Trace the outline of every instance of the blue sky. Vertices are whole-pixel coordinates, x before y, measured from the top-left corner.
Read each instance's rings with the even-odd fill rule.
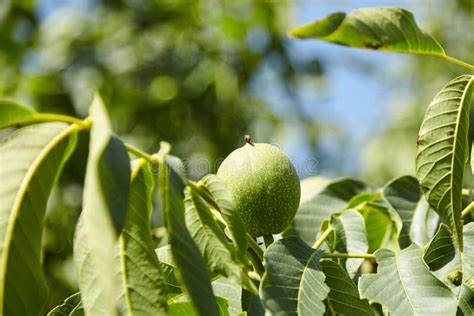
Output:
[[[315,85],[314,81],[310,81],[298,92],[305,114],[323,126],[332,125],[336,127],[339,137],[335,136],[334,129],[327,130],[319,141],[324,157],[315,157],[307,146],[300,126],[292,114],[291,103],[279,89],[278,84],[272,81],[272,66],[266,65],[255,84],[255,94],[267,100],[277,113],[283,114],[285,130],[282,134],[274,135],[274,139],[268,141],[277,142],[295,162],[302,164],[311,157],[323,161],[328,157],[332,162],[336,161],[340,168],[335,168],[320,164],[317,173],[334,177],[349,174],[357,174],[361,164],[361,154],[366,144],[374,134],[383,130],[389,119],[387,112],[390,99],[394,97],[392,90],[395,85],[393,73],[406,66],[412,56],[353,49],[312,40],[289,39],[288,47],[291,55],[296,59],[306,60],[316,57],[322,62],[325,73],[324,80],[321,84],[324,89]],[[436,1],[377,1],[373,0],[355,1],[323,1],[297,0],[292,2],[292,9],[289,13],[289,27],[314,21],[336,11],[348,12],[356,8],[375,6],[396,6],[403,7],[414,12],[418,22],[422,27],[427,9]],[[43,18],[55,10],[66,8],[86,12],[94,6],[95,0],[38,0],[37,15]],[[301,170],[300,175],[304,177],[309,175]]]

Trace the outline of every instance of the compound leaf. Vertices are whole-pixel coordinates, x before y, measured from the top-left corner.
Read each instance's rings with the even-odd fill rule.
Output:
[[[49,195],[65,163],[75,148],[77,139],[77,127],[61,123],[45,123],[25,127],[16,131],[0,143],[0,292],[0,314],[7,315],[40,315],[47,299],[47,289],[42,271],[41,244],[45,211]]]

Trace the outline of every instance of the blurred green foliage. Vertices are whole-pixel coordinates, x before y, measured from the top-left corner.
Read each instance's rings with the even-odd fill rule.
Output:
[[[99,90],[108,105],[115,131],[127,140],[146,150],[156,151],[160,140],[171,142],[175,155],[186,157],[204,157],[211,161],[226,155],[243,142],[242,136],[258,122],[264,128],[263,135],[271,135],[281,119],[263,100],[256,98],[251,92],[252,83],[264,64],[270,61],[279,68],[278,78],[291,92],[291,84],[301,71],[317,78],[322,72],[319,62],[315,60],[293,65],[285,46],[289,1],[193,1],[185,0],[141,1],[113,0],[74,2],[80,8],[50,7],[60,1],[13,1],[6,0],[0,6],[0,95],[19,99],[43,112],[53,112],[85,117],[93,93]],[[44,237],[44,264],[51,290],[50,306],[55,305],[77,289],[72,266],[71,251],[74,225],[81,207],[82,183],[87,154],[87,136],[83,134],[76,152],[64,173],[50,203]],[[314,124],[300,115],[303,124],[307,124],[311,142],[315,142]]]

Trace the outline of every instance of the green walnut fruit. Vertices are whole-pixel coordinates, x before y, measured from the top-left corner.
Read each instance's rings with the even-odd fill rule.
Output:
[[[217,176],[223,180],[230,192],[237,211],[241,214],[249,232],[253,237],[279,233],[283,231],[290,223],[297,211],[300,199],[300,183],[296,171],[288,157],[277,147],[269,144],[261,143],[251,143],[250,139],[246,137],[247,144],[235,150],[223,161],[218,170]]]

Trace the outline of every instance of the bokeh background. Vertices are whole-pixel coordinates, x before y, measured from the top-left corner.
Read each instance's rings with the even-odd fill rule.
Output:
[[[116,132],[128,142],[150,152],[156,151],[161,140],[171,142],[175,155],[189,159],[191,177],[202,177],[203,168],[192,168],[193,162],[218,160],[243,143],[243,135],[250,134],[256,142],[277,143],[296,164],[301,178],[313,175],[336,177],[348,175],[362,178],[376,188],[392,177],[414,172],[416,136],[425,109],[433,95],[450,79],[464,72],[462,68],[431,57],[420,57],[350,49],[316,41],[303,41],[289,38],[286,33],[291,27],[317,19],[335,11],[350,11],[359,7],[388,5],[404,7],[414,12],[419,25],[437,38],[451,56],[474,63],[474,8],[472,0],[442,1],[389,1],[243,0],[237,1],[185,0],[0,0],[0,96],[18,99],[41,111],[85,117],[94,91],[99,91],[105,100]],[[72,264],[71,251],[73,228],[81,207],[82,184],[87,151],[87,135],[82,135],[78,149],[69,163],[49,205],[44,238],[44,266],[51,290],[50,305],[54,306],[77,290]]]

